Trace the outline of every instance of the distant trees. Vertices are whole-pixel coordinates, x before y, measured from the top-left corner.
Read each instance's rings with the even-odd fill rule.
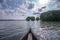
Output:
[[[30,16],[26,18],[27,21],[31,21],[29,20],[33,21],[37,20],[38,22],[38,20],[47,21],[60,21],[60,10],[51,10],[53,11],[48,11],[40,14],[40,17],[36,17],[36,19],[34,16]]]
[[[31,21],[35,21],[35,17],[33,16],[31,16]]]
[[[37,21],[41,19],[38,17],[36,17],[36,20],[34,16],[30,16],[25,19],[28,21],[33,21],[37,20]]]
[[[51,11],[45,12],[40,15],[40,20],[45,21],[60,21],[60,10],[55,10]]]
[[[39,21],[41,19],[38,17],[36,17],[36,20]]]
[[[29,21],[30,21],[31,17],[27,17],[26,20]]]
[[[27,17],[26,20],[28,21],[32,20],[30,21],[35,21],[35,17],[33,16],[29,16],[31,17]]]

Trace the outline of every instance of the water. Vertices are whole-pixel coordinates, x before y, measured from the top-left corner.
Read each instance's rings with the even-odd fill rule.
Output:
[[[30,21],[0,21],[0,40],[18,40],[28,32],[29,28],[33,29],[32,30],[32,31],[38,40],[60,40],[60,22],[47,22],[43,21],[45,22],[41,21],[32,21],[34,22]]]
[[[26,21],[0,21],[0,40],[18,40],[28,32],[29,28],[28,26],[27,28],[27,24]]]

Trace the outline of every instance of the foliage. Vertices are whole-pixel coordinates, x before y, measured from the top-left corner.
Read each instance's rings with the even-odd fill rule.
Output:
[[[47,12],[41,13],[40,18],[40,20],[45,21],[60,21],[60,10],[51,10],[53,11],[49,11]]]
[[[36,17],[36,20],[39,21],[41,19],[38,17]]]
[[[27,17],[26,20],[29,21],[31,20],[32,21],[36,20],[35,19],[35,17],[33,16],[29,16],[31,17]]]
[[[29,21],[30,21],[30,17],[27,17],[26,20]]]
[[[35,17],[33,16],[31,16],[31,21],[35,21]]]

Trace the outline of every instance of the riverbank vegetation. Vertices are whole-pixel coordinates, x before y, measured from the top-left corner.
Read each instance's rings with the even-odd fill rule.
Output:
[[[54,11],[50,11],[42,13],[41,12],[40,19],[40,20],[45,21],[60,21],[60,10],[52,10]]]

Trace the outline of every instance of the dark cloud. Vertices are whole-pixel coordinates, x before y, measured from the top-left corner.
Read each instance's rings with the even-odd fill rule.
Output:
[[[1,3],[5,0],[0,0],[0,4]]]
[[[29,3],[28,9],[30,9],[34,8],[34,4]]]
[[[26,11],[27,7],[26,9],[26,4],[23,3],[27,0],[0,0],[0,19],[10,19],[11,18],[20,19],[18,18],[22,19],[24,17],[22,16],[26,16],[24,14],[28,13]]]
[[[47,6],[43,6],[42,9],[45,9],[46,7]]]
[[[38,9],[39,12],[43,11],[41,10],[43,9]]]
[[[46,6],[44,6],[39,9],[38,10],[39,12],[44,11],[42,10],[46,8]]]
[[[55,0],[57,4],[59,1],[60,3],[60,0]]]
[[[6,9],[7,7],[8,6],[4,4],[0,5],[2,6],[2,9]]]
[[[59,2],[60,0],[56,0]]]
[[[20,6],[21,5],[26,1],[24,0],[10,0],[12,1],[8,0],[7,2],[7,6],[8,5],[10,9],[13,9]]]
[[[33,15],[40,14],[39,12],[34,12]]]
[[[0,3],[2,7],[2,9],[11,8],[9,9],[14,9],[18,7],[24,3],[26,1],[24,0],[0,0]]]

